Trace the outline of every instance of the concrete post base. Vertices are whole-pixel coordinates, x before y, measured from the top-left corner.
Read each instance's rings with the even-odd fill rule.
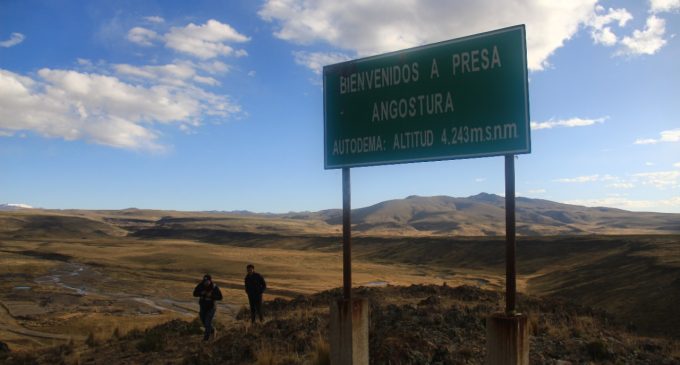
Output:
[[[343,299],[338,300],[331,303],[330,314],[330,361],[331,365],[369,365],[369,311],[368,300],[361,298],[354,298],[350,301]]]
[[[519,314],[515,315],[507,315],[503,313],[497,313],[488,317],[486,322],[487,332],[486,356],[485,365],[529,365],[529,351],[528,324],[526,315]]]

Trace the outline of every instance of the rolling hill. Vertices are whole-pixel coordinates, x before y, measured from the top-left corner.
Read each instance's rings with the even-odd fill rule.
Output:
[[[341,210],[279,214],[243,212],[187,212],[137,209],[111,210],[52,210],[19,208],[0,212],[0,258],[5,264],[0,271],[5,312],[0,314],[0,330],[12,346],[30,346],[26,333],[46,324],[52,333],[66,333],[75,328],[84,339],[96,324],[111,333],[106,321],[137,323],[153,317],[138,315],[170,306],[180,312],[164,311],[162,315],[184,316],[184,295],[194,276],[208,271],[224,279],[224,290],[239,290],[233,298],[241,298],[242,269],[246,261],[265,267],[272,284],[272,294],[290,298],[332,288],[339,282],[341,263]],[[680,299],[680,214],[642,213],[606,208],[590,208],[535,199],[517,198],[517,226],[521,236],[517,241],[518,291],[547,298],[566,297],[584,305],[607,311],[637,333],[680,339],[680,318],[677,304]],[[386,284],[441,283],[473,285],[502,292],[504,273],[504,198],[489,193],[462,198],[412,196],[353,210],[355,273],[356,285]],[[159,284],[161,291],[141,285],[150,279]],[[70,319],[73,312],[93,320]],[[312,270],[317,280],[308,280]]]
[[[482,193],[477,195],[464,198],[456,198],[445,196],[425,197],[413,196],[403,199],[386,201],[369,207],[358,209],[353,212],[354,230],[361,232],[379,231],[384,232],[397,231],[414,234],[441,235],[486,236],[505,235],[505,199],[497,195]],[[528,236],[600,234],[647,234],[680,233],[680,214],[647,213],[635,212],[609,208],[593,208],[558,203],[546,200],[518,197],[516,203],[517,234]]]
[[[81,230],[84,235],[103,234],[116,236],[126,234],[186,238],[201,238],[218,236],[225,232],[234,232],[307,235],[332,234],[340,232],[343,211],[334,209],[312,212],[298,212],[278,214],[243,212],[189,212],[131,209],[104,211],[23,209],[0,212],[0,232],[26,236],[44,235],[36,230],[51,230],[57,233],[69,227]],[[502,236],[505,232],[504,198],[493,194],[481,193],[477,195],[461,198],[442,196],[424,197],[416,196],[386,201],[352,211],[353,232],[358,235],[394,236]],[[584,235],[680,234],[680,214],[629,211],[600,207],[594,208],[559,203],[546,200],[518,197],[516,203],[517,234],[524,236]]]

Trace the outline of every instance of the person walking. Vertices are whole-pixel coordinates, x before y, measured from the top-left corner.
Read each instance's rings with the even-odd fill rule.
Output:
[[[262,275],[254,271],[254,265],[250,264],[247,267],[247,274],[245,277],[245,290],[248,296],[249,304],[250,306],[251,322],[255,323],[256,314],[259,316],[260,322],[263,322],[262,305],[262,295],[266,288],[266,283]]]
[[[199,297],[199,305],[200,309],[199,316],[205,330],[203,341],[207,341],[212,338],[214,339],[216,331],[212,325],[212,322],[216,312],[216,301],[222,300],[223,296],[219,288],[212,280],[211,275],[205,274],[201,282],[198,283],[193,292],[193,297]]]

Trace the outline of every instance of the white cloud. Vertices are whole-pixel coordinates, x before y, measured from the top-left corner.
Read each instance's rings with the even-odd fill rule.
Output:
[[[24,41],[25,37],[23,34],[19,33],[12,33],[9,39],[4,41],[0,41],[0,47],[8,48],[19,44]]]
[[[587,23],[591,28],[591,37],[596,44],[602,44],[608,46],[612,46],[617,43],[618,39],[609,26],[612,23],[617,23],[619,27],[624,27],[628,21],[632,20],[633,16],[625,9],[614,9],[610,8],[606,14],[600,15],[604,10],[604,7],[598,5],[595,11]]]
[[[199,83],[214,86],[220,85],[219,81],[211,77],[208,77],[197,75],[193,77],[193,80]]]
[[[200,125],[200,120],[210,115],[225,117],[240,113],[240,107],[234,104],[226,97],[209,93],[190,83],[179,85],[166,84],[150,80],[143,84],[127,82],[117,77],[94,73],[84,73],[66,70],[56,70],[44,68],[38,71],[39,78],[34,79],[5,70],[0,69],[0,129],[7,131],[33,131],[44,136],[69,140],[80,139],[114,147],[136,150],[163,151],[166,147],[159,142],[161,135],[153,126],[164,124],[185,124]],[[192,73],[177,67],[153,66],[147,68],[116,64],[115,69],[121,73],[143,78],[155,74],[163,74],[167,77],[191,77]]]
[[[546,189],[534,189],[532,190],[528,190],[527,193],[529,194],[536,195],[541,194],[545,194],[547,192]]]
[[[680,188],[680,171],[660,171],[656,172],[651,172],[639,173],[632,175],[641,181],[643,185],[651,185],[655,187],[660,189],[671,188]]]
[[[580,176],[572,178],[563,178],[554,180],[555,182],[568,183],[583,183],[592,182],[607,181],[611,181],[618,180],[618,178],[610,175],[604,175],[594,174],[596,175]]]
[[[594,119],[573,118],[562,120],[558,120],[550,119],[549,121],[541,122],[531,122],[530,124],[532,130],[551,129],[557,127],[577,127],[588,126],[605,122],[609,117],[602,117]]]
[[[663,131],[659,134],[661,134],[661,139],[659,139],[663,142],[680,142],[680,129],[675,129],[673,130]]]
[[[654,166],[655,164],[656,163],[650,162],[645,162],[645,166]]]
[[[605,27],[599,30],[594,30],[590,33],[593,39],[596,44],[602,44],[606,46],[612,46],[616,44],[618,40],[617,36],[613,32],[610,27]]]
[[[132,76],[150,79],[155,78],[155,73],[149,68],[156,67],[154,66],[139,67],[126,64],[120,64],[114,65],[114,69],[115,69],[117,73]]]
[[[249,41],[249,37],[241,34],[229,25],[210,18],[204,25],[198,25],[191,23],[184,27],[172,27],[167,33],[160,35],[154,31],[143,27],[135,27],[129,30],[127,36],[128,40],[142,46],[151,46],[156,41],[164,42],[165,46],[178,52],[186,54],[203,59],[211,59],[221,56],[229,56],[242,57],[247,55],[247,51],[233,48],[226,43],[232,42],[241,43]],[[146,20],[157,23],[162,23],[162,17],[145,17]],[[225,65],[216,61],[216,68],[225,69]]]
[[[664,12],[668,12],[676,10],[680,10],[680,0],[651,0],[650,3],[651,7],[650,11],[654,13]]]
[[[191,126],[185,124],[181,124],[179,128],[181,131],[188,135],[193,135],[197,133]]]
[[[91,67],[93,66],[93,64],[91,60],[81,58],[77,58],[77,62],[80,66]]]
[[[179,86],[186,86],[192,83],[191,81],[206,85],[216,86],[221,84],[218,80],[212,77],[201,75],[197,73],[197,69],[203,70],[213,74],[220,73],[224,73],[230,68],[226,64],[216,61],[212,63],[202,63],[197,65],[191,62],[184,62],[155,66],[135,66],[127,64],[119,64],[113,65],[114,70],[120,75],[130,76],[134,78],[151,80],[155,83]]]
[[[617,183],[614,183],[607,185],[607,187],[615,189],[631,189],[635,187],[636,186],[632,183],[626,182],[621,182]]]
[[[204,62],[199,64],[198,67],[203,70],[211,74],[222,74],[226,73],[230,70],[230,66],[220,61],[212,61],[210,62]]]
[[[638,139],[633,143],[636,144],[654,144],[658,143],[658,140],[652,139]]]
[[[169,64],[157,66],[134,66],[126,64],[118,64],[113,66],[117,73],[132,76],[148,79],[153,79],[157,82],[161,83],[179,85],[183,85],[185,81],[190,79],[196,76],[196,72],[193,66],[189,63],[178,63],[176,64]]]
[[[644,172],[632,174],[627,178],[623,178],[606,174],[604,175],[597,174],[580,176],[569,178],[562,178],[553,180],[554,182],[563,183],[580,184],[602,182],[608,182],[606,187],[614,189],[632,189],[639,185],[652,186],[659,189],[676,188],[680,188],[680,171],[658,171],[654,172]]]
[[[139,27],[134,27],[128,31],[127,39],[132,42],[142,46],[149,46],[153,45],[153,41],[159,39],[159,37],[157,33],[151,30],[145,28]]]
[[[610,24],[615,23],[621,28],[625,26],[634,17],[625,9],[615,9],[609,8],[606,14],[604,7],[597,5],[593,14],[587,23],[590,28],[591,36],[595,44],[601,44],[607,46],[612,46],[619,45],[618,49],[615,54],[619,56],[627,56],[652,55],[659,51],[667,42],[664,38],[665,32],[665,20],[654,15],[647,17],[645,28],[642,30],[634,30],[631,36],[626,36],[621,39],[614,33]],[[680,0],[652,0],[650,12],[655,13],[666,11],[670,11],[676,8],[680,8]]]
[[[621,41],[622,48],[618,52],[619,55],[628,55],[632,56],[645,54],[652,55],[661,49],[667,42],[663,37],[665,33],[665,20],[652,15],[647,19],[645,29],[643,30],[634,30],[632,37],[624,37]]]
[[[680,212],[680,196],[675,196],[667,199],[653,200],[634,200],[621,197],[611,197],[600,199],[585,199],[564,201],[564,203],[569,204],[580,205],[594,207],[612,207],[621,209],[642,211],[643,210],[651,210],[663,212]]]
[[[230,42],[235,42],[240,43],[249,41],[250,38],[237,32],[234,28],[227,24],[211,19],[202,25],[196,25],[192,23],[182,28],[173,27],[164,37],[166,42],[166,47],[173,49],[179,52],[189,54],[204,59],[209,59],[221,56],[243,56],[247,55],[246,50],[235,50],[230,46],[225,43]]]
[[[662,142],[680,142],[680,129],[676,129],[672,130],[662,131],[659,139],[653,139],[649,138],[645,139],[637,139],[633,144],[654,144]]]
[[[358,0],[337,1],[333,0],[320,1],[302,0],[267,0],[259,12],[260,17],[276,24],[275,36],[299,44],[309,44],[320,41],[345,50],[364,56],[396,50],[524,23],[527,29],[528,65],[531,70],[541,70],[548,66],[548,58],[578,31],[580,26],[588,22],[594,11],[597,0],[578,0],[557,2],[537,0],[524,1],[484,0],[471,2],[461,1],[417,1],[413,0],[389,1],[382,0],[369,2]]]
[[[298,51],[293,53],[296,63],[305,66],[314,72],[315,74],[320,75],[324,66],[349,60],[351,59],[349,56],[341,53],[334,53],[330,52],[326,53],[322,52],[310,52]]]
[[[680,162],[673,164],[674,167],[680,168]]]
[[[164,18],[163,18],[159,16],[147,16],[143,18],[150,23],[160,24],[165,22]]]
[[[199,62],[180,59],[168,64],[154,65],[109,64],[104,61],[95,62],[78,58],[76,68],[80,71],[43,68],[32,78],[0,68],[0,136],[23,136],[22,131],[31,131],[46,137],[86,141],[130,150],[162,151],[168,148],[162,142],[161,125],[173,125],[186,132],[192,132],[206,121],[217,123],[231,116],[238,118],[246,113],[226,95],[219,95],[206,91],[203,87],[221,85],[215,77],[229,71],[230,66],[220,61],[212,59],[213,55],[245,55],[243,50],[224,51],[225,41],[244,42],[249,39],[225,24],[210,19],[205,25],[190,24],[183,28],[172,28],[165,34],[141,27],[134,27],[127,32],[128,40],[144,47],[165,42],[167,47],[182,51],[182,47],[194,47],[186,54],[197,55],[207,60]],[[161,24],[164,20],[159,17],[144,17],[147,22]]]
[[[487,180],[485,177],[478,177],[480,178],[475,178],[474,181],[480,183],[478,182],[483,182]]]

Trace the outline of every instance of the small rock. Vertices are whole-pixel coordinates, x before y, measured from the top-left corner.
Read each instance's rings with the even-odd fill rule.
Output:
[[[441,300],[439,296],[433,295],[434,296],[430,296],[423,300],[419,302],[419,305],[422,305],[433,306],[441,304]]]
[[[5,343],[1,341],[0,342],[0,354],[6,354],[11,352],[8,345]]]

